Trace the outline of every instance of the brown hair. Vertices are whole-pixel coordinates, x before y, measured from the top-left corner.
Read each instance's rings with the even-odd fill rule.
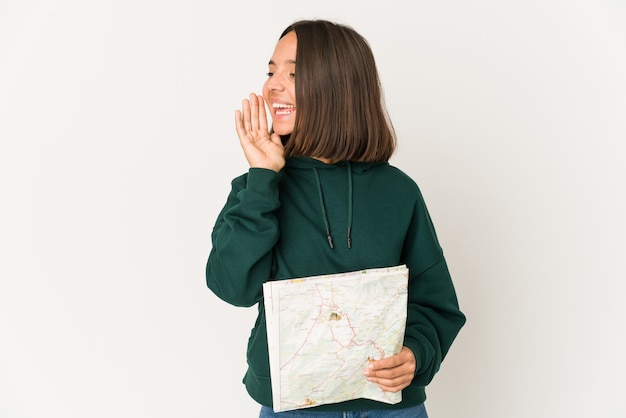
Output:
[[[286,156],[303,156],[325,158],[335,161],[381,162],[389,160],[396,148],[396,136],[383,102],[382,90],[373,54],[367,40],[353,29],[347,26],[323,20],[302,20],[292,24],[285,29],[280,38],[295,30],[297,40],[295,89],[297,109],[293,133],[283,138]]]

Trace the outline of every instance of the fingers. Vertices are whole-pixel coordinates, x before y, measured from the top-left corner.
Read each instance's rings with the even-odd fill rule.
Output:
[[[403,347],[400,353],[396,355],[376,361],[370,362],[364,373],[368,381],[378,384],[381,389],[385,391],[394,392],[400,391],[409,385],[413,379],[416,367],[415,358],[412,351],[406,347]]]
[[[251,106],[249,99],[242,99],[242,110],[235,110],[235,124],[236,130],[241,140],[248,135],[252,130],[252,120],[253,118],[251,114],[252,113]],[[251,93],[251,97],[253,96]],[[255,101],[256,104],[256,98]]]
[[[268,131],[267,117],[266,115],[265,102],[262,96],[261,95],[257,95],[258,109],[258,115],[259,129],[262,131]]]
[[[240,139],[244,136],[245,136],[245,128],[244,128],[242,112],[240,110],[236,110],[235,113],[235,123],[236,131]]]
[[[397,392],[403,389],[409,385],[413,378],[413,374],[410,368],[403,365],[402,365],[389,369],[375,370],[367,369],[364,374],[369,382],[375,383],[384,391],[393,392]]]
[[[403,346],[399,353],[395,355],[375,361],[370,362],[369,367],[370,370],[378,370],[393,369],[397,367],[405,366],[413,372],[414,372],[416,364],[415,363],[415,357],[412,351],[407,347]]]
[[[267,116],[266,115],[265,102],[262,96],[251,93],[250,96],[251,122],[251,126],[253,130],[258,130],[261,132],[268,132]]]
[[[256,94],[252,93],[249,96],[250,118],[251,129],[255,131],[259,129],[259,107],[258,98]]]
[[[251,114],[251,110],[250,101],[247,99],[243,99],[242,102],[243,125],[246,133],[250,132],[252,129]]]
[[[377,384],[382,391],[387,392],[395,393],[400,391],[409,386],[412,380],[412,376],[408,375],[403,375],[392,379],[378,378],[369,378],[367,379],[369,382]]]
[[[268,137],[268,126],[264,100],[262,96],[251,93],[248,99],[242,99],[242,109],[235,112],[235,118],[236,130],[240,137],[247,136],[252,139],[256,139],[260,137]]]

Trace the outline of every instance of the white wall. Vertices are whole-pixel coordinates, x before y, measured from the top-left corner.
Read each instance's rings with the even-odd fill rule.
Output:
[[[208,291],[203,275],[212,224],[228,192],[230,179],[246,169],[234,132],[233,112],[250,91],[259,91],[274,44],[282,28],[296,18],[328,18],[350,24],[369,39],[377,57],[390,112],[401,140],[394,162],[420,183],[442,240],[468,322],[429,389],[427,405],[432,418],[625,417],[625,284],[626,186],[626,10],[623,2],[591,0],[497,1],[316,1],[283,3],[242,1],[221,4],[188,0],[0,1],[0,416],[10,418],[43,417],[215,417],[214,408],[230,408],[232,417],[256,417],[258,407],[244,391],[245,345],[255,311],[227,306]]]

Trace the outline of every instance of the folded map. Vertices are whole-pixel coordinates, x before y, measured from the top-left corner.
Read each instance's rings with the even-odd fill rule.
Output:
[[[275,412],[298,409],[362,398],[393,404],[401,402],[401,392],[394,393],[384,392],[374,383],[368,382],[363,374],[369,361],[391,356],[401,351],[406,324],[408,271],[405,265],[364,270],[345,273],[267,282],[263,285],[273,398],[273,407]]]

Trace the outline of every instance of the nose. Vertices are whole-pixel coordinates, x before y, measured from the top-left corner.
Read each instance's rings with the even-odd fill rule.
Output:
[[[285,83],[281,82],[280,78],[275,75],[273,75],[266,80],[265,85],[265,86],[268,91],[280,91],[284,90],[284,84]]]

